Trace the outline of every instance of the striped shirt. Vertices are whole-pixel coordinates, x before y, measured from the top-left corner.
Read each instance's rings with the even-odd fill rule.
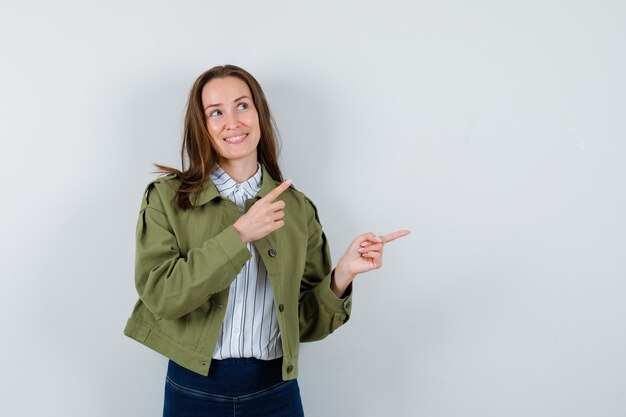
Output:
[[[251,257],[244,266],[230,286],[228,302],[222,328],[212,357],[219,360],[229,358],[252,357],[265,360],[275,359],[283,355],[279,330],[274,304],[273,292],[267,271],[258,252],[251,242],[245,243],[251,253]],[[262,178],[261,166],[257,163],[258,169],[254,176],[242,183],[238,183],[233,179],[217,164],[210,176],[222,198],[230,199],[239,207],[239,211],[243,214],[245,201],[255,196],[261,188]]]

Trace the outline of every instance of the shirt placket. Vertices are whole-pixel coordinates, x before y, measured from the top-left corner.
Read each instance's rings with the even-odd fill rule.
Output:
[[[235,350],[240,353],[243,351],[241,336],[242,329],[241,326],[244,311],[243,298],[243,294],[245,293],[246,279],[246,266],[244,266],[238,275],[235,286],[237,286],[236,295],[235,299],[233,301],[235,306],[233,310],[232,330],[233,334],[233,341]],[[245,206],[244,204],[246,197],[245,191],[241,184],[236,184],[234,194],[234,200],[239,209],[240,214],[243,214]]]

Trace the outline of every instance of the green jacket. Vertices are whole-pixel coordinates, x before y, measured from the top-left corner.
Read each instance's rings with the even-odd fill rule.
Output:
[[[143,197],[136,230],[135,284],[139,297],[124,329],[124,334],[169,358],[188,369],[206,377],[225,313],[230,285],[252,254],[232,226],[240,215],[238,207],[228,199],[222,199],[212,182],[199,194],[198,207],[185,211],[178,209],[172,202],[181,179],[171,173],[148,183]],[[285,202],[283,227],[253,243],[265,264],[272,286],[282,343],[283,357],[282,375],[284,380],[295,378],[298,374],[299,343],[322,339],[346,322],[351,312],[352,284],[340,300],[330,289],[332,267],[327,239],[320,225],[316,207],[303,193],[291,187],[278,197]],[[262,164],[263,178],[261,189],[255,198],[246,201],[246,210],[278,185]]]

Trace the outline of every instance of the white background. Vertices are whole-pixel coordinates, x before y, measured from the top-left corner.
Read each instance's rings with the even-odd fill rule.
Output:
[[[495,416],[626,416],[626,4],[622,1],[317,1],[304,4],[290,1],[0,1],[0,87],[2,194],[0,405],[1,416],[160,416],[167,359],[121,334],[137,296],[133,285],[134,235],[141,196],[156,162],[179,167],[182,119],[188,92],[197,75],[215,65],[230,63],[249,69],[264,87],[283,139],[281,161],[285,176],[315,200],[336,261],[356,233],[410,228],[413,234],[386,246],[384,268],[356,278],[351,322],[323,341],[302,346],[299,380],[307,416]]]

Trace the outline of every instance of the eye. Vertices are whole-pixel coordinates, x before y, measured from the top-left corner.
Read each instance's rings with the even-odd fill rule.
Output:
[[[221,111],[219,110],[216,110],[212,111],[209,115],[209,117],[215,117],[219,115],[221,115]]]
[[[244,102],[242,102],[238,104],[237,108],[240,110],[244,110],[248,108],[248,104]]]

